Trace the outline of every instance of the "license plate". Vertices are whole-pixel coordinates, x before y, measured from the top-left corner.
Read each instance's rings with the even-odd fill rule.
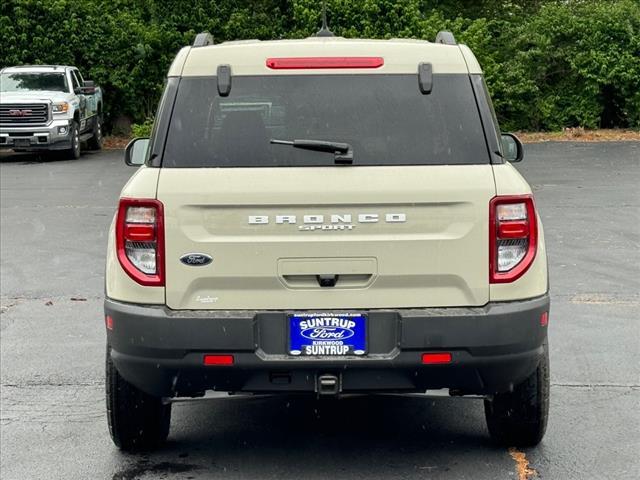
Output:
[[[367,317],[363,314],[347,313],[343,314],[323,313],[302,313],[289,315],[289,327],[290,333],[289,354],[297,356],[327,356],[366,355],[366,329]]]
[[[26,147],[30,146],[30,139],[26,138],[15,138],[14,141],[14,145],[18,147]]]

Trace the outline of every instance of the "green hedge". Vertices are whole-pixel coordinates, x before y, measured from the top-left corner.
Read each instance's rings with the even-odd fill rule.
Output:
[[[640,0],[488,1],[442,0],[327,0],[330,28],[340,36],[377,38],[409,37],[433,40],[438,30],[448,29],[473,49],[483,66],[501,123],[507,129],[530,130],[553,130],[570,126],[640,128]],[[141,123],[153,115],[168,66],[179,48],[190,43],[198,31],[209,30],[217,41],[242,38],[299,38],[313,34],[319,27],[320,0],[189,0],[2,0],[0,8],[0,66],[29,63],[74,64],[105,89],[107,122],[112,123],[119,114]]]

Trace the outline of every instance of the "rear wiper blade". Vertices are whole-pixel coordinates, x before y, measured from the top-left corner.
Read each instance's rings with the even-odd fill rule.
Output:
[[[350,144],[337,142],[317,140],[301,139],[287,140],[271,139],[270,144],[290,145],[295,148],[299,148],[309,150],[333,153],[338,153],[342,154],[347,153],[350,148]]]
[[[288,145],[297,148],[314,151],[325,152],[334,154],[334,160],[336,164],[353,164],[353,151],[351,146],[347,143],[327,141],[318,140],[302,139],[287,140],[271,139],[269,143],[279,145]]]

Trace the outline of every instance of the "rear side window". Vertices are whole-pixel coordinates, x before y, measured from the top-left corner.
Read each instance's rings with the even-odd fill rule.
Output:
[[[262,167],[334,165],[333,154],[291,148],[287,146],[270,144],[271,139],[290,140],[299,139],[322,140],[348,143],[353,149],[353,165],[414,165],[479,164],[490,163],[481,122],[468,75],[456,74],[434,75],[432,92],[426,96],[419,92],[417,75],[378,75],[285,75],[233,77],[230,96],[219,97],[216,77],[186,77],[181,79],[169,128],[163,163],[163,167]]]
[[[71,71],[72,89],[75,92],[80,86],[79,80],[78,79],[74,71]]]

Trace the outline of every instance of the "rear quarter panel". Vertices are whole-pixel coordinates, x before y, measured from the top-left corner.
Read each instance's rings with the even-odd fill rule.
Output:
[[[495,284],[490,284],[490,301],[510,301],[531,298],[545,294],[548,290],[548,269],[543,227],[538,214],[537,221],[539,234],[536,256],[531,266],[524,275],[513,283]],[[497,195],[523,195],[532,193],[531,187],[516,169],[510,163],[495,165],[493,167]]]
[[[165,304],[165,288],[144,286],[137,283],[124,271],[117,257],[115,238],[115,214],[109,231],[105,277],[106,296],[114,300],[143,304]],[[134,174],[122,190],[120,197],[141,198],[155,199],[158,179],[159,169],[141,166]]]

